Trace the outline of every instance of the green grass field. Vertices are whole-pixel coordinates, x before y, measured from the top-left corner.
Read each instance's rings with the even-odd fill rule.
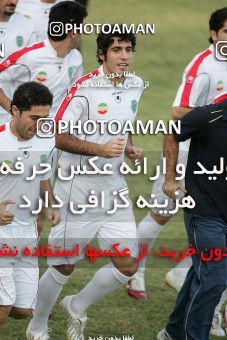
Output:
[[[150,81],[150,87],[145,91],[140,104],[138,119],[147,120],[168,119],[172,103],[177,89],[181,80],[183,69],[195,54],[208,47],[208,20],[211,12],[218,8],[226,6],[226,1],[222,0],[211,1],[205,0],[196,1],[176,0],[161,0],[157,1],[145,0],[117,0],[111,1],[91,0],[87,22],[106,23],[124,22],[129,23],[144,23],[148,22],[156,24],[156,33],[152,35],[138,35],[136,53],[135,51],[133,70],[145,80]],[[134,335],[134,340],[155,340],[157,331],[164,327],[175,301],[176,293],[173,289],[167,287],[164,281],[165,273],[174,263],[163,259],[149,258],[146,276],[146,286],[149,293],[149,299],[145,302],[137,302],[127,296],[125,286],[92,306],[88,311],[89,320],[86,328],[85,339],[103,336],[103,339],[113,336]],[[60,298],[77,292],[89,281],[97,269],[102,266],[105,261],[101,260],[95,264],[85,261],[81,262],[79,267],[63,290]],[[154,136],[136,136],[133,144],[143,147],[149,159],[151,174],[157,161],[162,148],[162,135]],[[182,220],[182,214],[175,216],[160,236],[159,245],[168,245],[173,247],[175,240],[185,238],[184,226]],[[25,331],[28,321],[17,321],[10,319],[7,323],[0,337],[2,340],[25,339]],[[83,53],[86,72],[93,69],[97,66],[96,57],[96,36],[84,36],[83,43]],[[54,309],[49,325],[52,329],[51,340],[65,340],[65,323],[60,309],[57,303]],[[146,178],[140,177],[128,178],[131,198],[133,200],[141,193],[148,197],[150,193],[151,183]],[[135,209],[137,223],[148,212]],[[47,235],[49,230],[45,230],[43,236]]]

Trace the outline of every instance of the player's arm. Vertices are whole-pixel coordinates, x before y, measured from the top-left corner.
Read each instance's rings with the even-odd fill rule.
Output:
[[[163,150],[163,154],[166,159],[166,172],[165,181],[162,188],[164,193],[169,197],[176,200],[175,192],[179,189],[186,192],[185,188],[178,182],[176,180],[176,168],[179,150],[179,143],[191,138],[201,138],[207,130],[209,124],[210,112],[218,106],[213,105],[209,105],[201,108],[197,108],[187,113],[181,120],[181,130],[180,135],[173,131],[173,134],[164,136]]]
[[[172,107],[172,113],[171,111],[172,117],[174,120],[178,120],[180,119],[186,114],[192,110],[194,109],[191,107]]]
[[[10,107],[11,101],[6,95],[4,91],[4,88],[9,86],[11,80],[11,76],[12,76],[12,80],[14,80],[13,73],[13,67],[14,69],[13,65],[12,68],[10,67],[6,69],[5,70],[3,66],[3,70],[0,71],[0,106],[7,111],[10,112]],[[0,68],[1,70],[1,65],[5,63],[3,62],[4,63],[0,64]]]
[[[100,144],[94,143],[79,139],[77,137],[67,133],[62,134],[56,134],[56,147],[60,150],[68,152],[73,154],[77,154],[91,156],[98,156],[108,158],[117,157],[121,156],[124,150],[124,145],[125,143],[124,138],[118,137],[111,138],[108,142],[104,144]]]
[[[175,139],[174,135],[165,135],[164,139],[163,148],[163,154],[166,159],[166,172],[165,181],[162,188],[164,193],[169,197],[173,199],[174,200],[176,199],[175,192],[180,189],[184,191],[186,190],[183,187],[180,183],[176,181],[176,168],[179,150],[179,144]]]
[[[52,208],[52,204],[56,204],[57,203],[54,197],[52,188],[50,180],[49,179],[47,180],[42,180],[40,183],[40,195],[43,200],[45,200],[45,194],[47,191],[48,195],[48,219],[52,226],[54,226],[60,223],[60,214],[59,209],[55,208]]]
[[[141,160],[144,155],[143,149],[142,149],[138,147],[133,146],[132,140],[132,136],[131,133],[129,133],[125,149],[125,156],[129,158],[129,159],[133,161],[140,160]]]
[[[29,68],[25,65],[26,63],[26,56],[23,57],[14,64],[8,67],[3,65],[7,65],[7,61],[8,61],[10,65],[13,54],[10,55],[4,62],[0,64],[0,106],[2,106],[6,111],[10,112],[10,106],[11,100],[7,97],[5,93],[4,88],[14,86],[12,87],[18,86],[22,83],[30,80],[30,72]]]
[[[172,111],[172,118],[175,120],[181,119],[185,115],[196,107],[203,106],[206,104],[209,90],[210,86],[210,78],[205,69],[202,62],[197,71],[197,73],[192,75],[191,71],[195,63],[196,57],[186,68],[183,73],[182,82],[178,90],[173,104]]]
[[[123,154],[124,150],[125,142],[124,138],[118,137],[111,138],[108,142],[104,144],[100,144],[87,141],[79,138],[73,134],[67,132],[60,134],[56,133],[56,147],[60,150],[74,154],[77,154],[91,156],[98,156],[107,158],[114,157],[118,157]],[[88,117],[89,115],[88,99],[84,96],[84,89],[81,89],[81,92],[77,91],[82,95],[74,97],[70,102],[64,112],[61,119],[70,122],[76,122],[82,119],[82,117]],[[59,116],[59,112],[61,112],[61,105],[56,116],[56,120],[58,123]],[[64,100],[62,104],[64,106]]]

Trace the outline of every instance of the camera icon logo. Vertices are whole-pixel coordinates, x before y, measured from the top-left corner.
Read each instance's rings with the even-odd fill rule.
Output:
[[[217,43],[215,47],[216,58],[221,61],[226,61],[227,59],[227,41],[221,41],[217,42]]]
[[[50,138],[54,136],[55,136],[56,130],[56,123],[54,119],[52,118],[39,118],[37,122],[37,135],[41,138]]]
[[[64,26],[62,22],[51,22],[49,28],[50,35],[54,37],[55,36],[62,36],[64,33]]]

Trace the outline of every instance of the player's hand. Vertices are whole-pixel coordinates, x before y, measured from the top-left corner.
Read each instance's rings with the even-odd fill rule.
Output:
[[[123,154],[125,145],[125,139],[122,137],[116,137],[112,138],[106,143],[102,145],[102,148],[100,156],[103,157],[108,158],[112,158],[121,156]]]
[[[163,192],[169,197],[175,201],[176,199],[176,193],[179,189],[180,190],[186,193],[187,192],[185,188],[178,182],[175,180],[167,181],[165,181],[162,187]]]
[[[7,205],[11,204],[15,204],[15,202],[13,200],[7,199],[1,202],[0,203],[0,225],[4,225],[11,224],[14,218],[14,214],[7,210]]]
[[[131,146],[126,147],[125,151],[125,155],[131,160],[134,161],[138,160],[139,161],[143,158],[144,154],[144,152],[142,148],[137,147],[130,145]]]
[[[61,221],[59,209],[50,207],[48,207],[48,212],[47,217],[48,215],[48,220],[50,223],[52,227],[60,223]]]

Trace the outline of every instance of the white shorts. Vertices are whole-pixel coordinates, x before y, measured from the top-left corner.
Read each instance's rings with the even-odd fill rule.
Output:
[[[168,206],[164,208],[152,208],[152,211],[156,214],[161,216],[170,217],[174,215],[168,212],[174,210],[176,206],[174,201],[164,194],[162,187],[164,183],[165,179],[165,175],[163,173],[163,167],[162,169],[163,161],[163,155],[161,155],[160,164],[161,164],[160,175],[153,185],[151,194],[155,195],[154,199],[156,199],[157,200],[159,204],[164,204],[164,203],[167,198],[168,202]],[[185,168],[186,168],[188,156],[188,151],[183,149],[184,150],[179,149],[178,163],[184,164]],[[182,199],[184,196],[184,192],[179,192],[179,194],[178,199]],[[180,181],[179,181],[184,187],[185,185],[185,181],[184,179]],[[153,203],[153,199],[151,198],[149,203]],[[168,213],[163,213],[164,209]]]
[[[38,262],[38,257],[24,256],[22,252],[25,247],[27,247],[32,250],[37,244],[38,235],[36,225],[35,223],[29,226],[23,226],[15,223],[8,225],[0,226],[0,250],[6,243],[10,249],[15,249],[12,247],[16,246],[19,252],[17,256],[11,257],[0,256],[0,305],[8,305],[20,308],[35,309],[36,300],[38,288],[39,275]]]
[[[67,257],[62,256],[52,257],[48,257],[48,265],[73,264],[85,257],[84,250],[86,245],[95,237],[97,238],[101,249],[109,250],[113,244],[119,243],[119,251],[129,247],[132,258],[138,255],[137,230],[134,215],[132,209],[131,202],[128,197],[130,204],[128,208],[121,209],[114,214],[108,215],[104,209],[98,207],[87,210],[83,215],[76,215],[70,212],[70,210],[63,207],[61,210],[61,223],[51,229],[48,242],[54,250],[57,246],[62,250],[70,250],[75,249],[75,245],[79,243],[80,255]],[[111,207],[113,196],[111,193],[115,190],[119,190],[127,187],[126,181],[119,176],[113,177],[108,175],[104,178],[100,176],[92,177],[80,178],[73,183],[58,181],[55,187],[55,194],[62,198],[67,206],[67,201],[73,201],[75,204],[88,202],[87,200],[90,190],[95,190],[97,196],[100,197],[100,192],[103,190],[107,198],[107,206]],[[74,186],[70,188],[71,184]]]

